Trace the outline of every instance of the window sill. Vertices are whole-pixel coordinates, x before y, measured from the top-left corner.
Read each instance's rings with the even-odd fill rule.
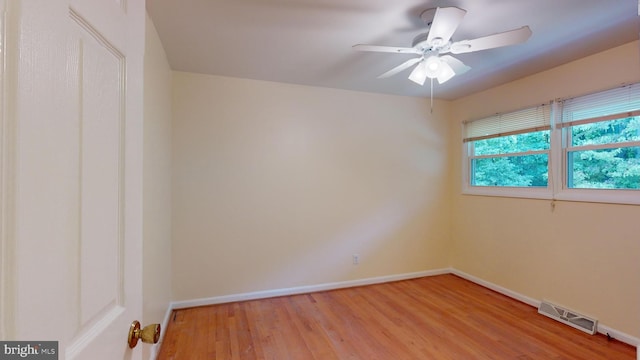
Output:
[[[640,190],[619,190],[597,189],[565,189],[553,195],[552,191],[547,188],[530,188],[508,187],[477,187],[465,186],[462,192],[463,195],[489,196],[498,197],[538,199],[580,202],[587,202],[632,205],[640,205]]]
[[[526,198],[537,199],[553,199],[552,192],[547,188],[532,188],[510,187],[470,186],[467,186],[463,189],[462,193],[466,195],[492,196],[499,197]]]
[[[634,205],[640,205],[640,190],[610,190],[604,189],[565,189],[556,194],[555,199],[559,200],[570,201],[594,202],[601,203],[619,204]]]

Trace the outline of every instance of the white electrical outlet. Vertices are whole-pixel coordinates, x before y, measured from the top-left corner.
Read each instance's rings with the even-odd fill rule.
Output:
[[[352,258],[353,262],[353,265],[358,265],[359,263],[359,255],[357,254],[353,254]]]

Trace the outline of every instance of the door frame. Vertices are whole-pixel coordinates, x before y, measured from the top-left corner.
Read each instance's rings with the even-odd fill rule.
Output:
[[[16,47],[15,28],[14,17],[10,16],[13,12],[12,1],[0,0],[0,155],[0,285],[0,316],[3,320],[0,324],[0,339],[13,339],[15,335],[15,292],[16,288],[15,277],[15,239],[13,235],[14,227],[14,206],[15,166],[15,131],[16,127],[15,116],[11,116],[13,112],[12,101],[13,97],[12,86],[15,82],[15,62],[12,57],[13,52],[8,53],[6,49],[15,49]]]

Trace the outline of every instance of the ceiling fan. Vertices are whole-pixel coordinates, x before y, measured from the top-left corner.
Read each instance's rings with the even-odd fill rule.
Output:
[[[419,16],[429,27],[429,32],[419,35],[413,40],[412,47],[397,47],[357,44],[352,48],[359,51],[382,52],[419,55],[418,57],[410,59],[396,67],[382,74],[377,78],[385,78],[390,77],[416,65],[408,79],[422,86],[427,78],[431,79],[433,86],[433,79],[437,79],[438,83],[442,84],[456,75],[461,75],[471,68],[453,56],[441,54],[461,54],[522,43],[528,39],[532,33],[528,26],[475,39],[452,42],[451,37],[458,27],[466,13],[465,10],[455,7],[440,7],[433,9],[427,9]]]

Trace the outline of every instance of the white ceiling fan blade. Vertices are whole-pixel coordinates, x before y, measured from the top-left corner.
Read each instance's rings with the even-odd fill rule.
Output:
[[[421,61],[422,59],[423,58],[420,57],[416,58],[410,59],[406,61],[398,66],[377,77],[379,78],[387,78],[392,76],[408,68]]]
[[[460,75],[465,73],[471,69],[472,68],[466,65],[461,61],[453,57],[448,55],[445,55],[440,57],[441,60],[448,65],[449,65],[456,75]]]
[[[432,45],[435,46],[443,45],[447,43],[461,22],[467,11],[454,7],[447,7],[445,8],[437,8],[431,27],[428,34],[427,42]],[[433,43],[435,39],[437,43]]]
[[[421,54],[421,52],[415,48],[397,47],[384,46],[374,45],[358,44],[351,47],[358,51],[381,52],[391,53],[414,54]]]
[[[518,29],[495,34],[471,40],[464,40],[451,44],[450,49],[450,53],[457,54],[466,53],[505,46],[512,45],[524,42],[531,36],[532,32],[528,26],[525,26]]]

